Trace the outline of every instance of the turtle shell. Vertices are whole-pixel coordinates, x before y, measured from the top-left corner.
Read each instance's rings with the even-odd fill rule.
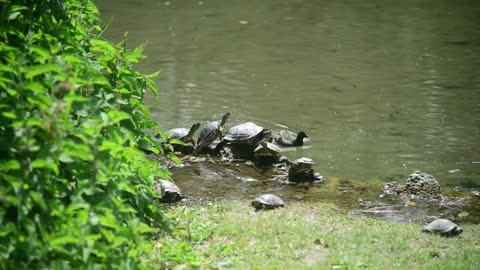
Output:
[[[314,163],[312,159],[304,157],[294,160],[288,172],[290,182],[291,181],[296,182],[314,181],[315,180],[314,171],[313,167]]]
[[[282,150],[277,145],[268,142],[262,141],[260,145],[257,146],[254,150],[254,157],[256,162],[261,165],[269,165],[278,162],[280,157],[281,157],[280,153]]]
[[[282,149],[276,145],[272,143],[268,142],[263,143],[257,146],[254,150],[255,154],[259,154],[260,153],[263,155],[277,155],[280,151],[281,153]]]
[[[252,205],[255,209],[260,210],[264,210],[273,209],[278,207],[282,207],[286,206],[282,199],[275,195],[271,194],[264,194],[259,196],[252,201]]]
[[[423,229],[424,232],[428,232],[435,233],[446,236],[451,236],[460,234],[463,230],[461,227],[447,219],[436,219],[426,226]]]
[[[311,169],[314,164],[314,162],[312,159],[304,157],[303,157],[293,161],[292,166],[292,170],[298,171],[298,172],[302,171],[306,171]]]
[[[181,200],[184,198],[179,187],[173,183],[169,181],[164,180],[160,180],[158,184],[157,183],[156,188],[162,195],[161,199],[160,197],[160,202],[167,203],[173,203]]]
[[[255,140],[261,133],[265,131],[264,128],[252,122],[247,122],[230,128],[224,136],[223,139],[230,142],[240,144],[253,144]],[[261,138],[258,139],[261,140]]]
[[[175,128],[168,131],[167,132],[169,135],[170,133],[171,138],[182,140],[183,142],[187,142],[191,140],[192,140],[193,136],[196,131],[200,127],[200,123],[196,123],[192,125],[190,129],[182,128]]]
[[[189,131],[188,129],[184,128],[173,128],[175,129],[168,130],[167,133],[170,134],[171,138],[180,139],[188,135]]]

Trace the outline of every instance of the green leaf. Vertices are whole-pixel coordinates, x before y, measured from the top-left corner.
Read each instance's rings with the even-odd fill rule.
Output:
[[[15,114],[11,112],[2,112],[2,115],[7,118],[12,119],[17,119],[17,118],[16,114]]]
[[[116,54],[116,50],[114,46],[110,43],[100,38],[95,38],[91,40],[91,42],[92,46],[90,51],[107,53],[107,55],[111,56],[115,56]]]
[[[61,74],[62,74],[64,70],[63,69],[60,65],[56,64],[41,64],[43,65],[30,66],[21,68],[22,71],[25,72],[25,77],[28,79],[32,79],[36,76],[47,73],[54,72]]]
[[[43,60],[51,59],[52,57],[48,50],[45,49],[39,46],[33,45],[32,44],[29,48],[31,54],[33,52],[37,54],[43,58]]]
[[[2,165],[0,167],[0,171],[4,171],[2,172],[13,170],[19,170],[21,167],[21,165],[19,161],[17,160],[9,160],[6,162],[2,163]]]
[[[63,153],[73,158],[77,158],[84,161],[89,161],[93,160],[93,155],[89,146],[84,144],[73,142],[75,141],[73,141],[68,140],[64,142]]]
[[[8,20],[14,20],[22,13],[18,11],[11,13],[8,18]]]
[[[34,81],[29,81],[29,82],[25,84],[24,88],[27,90],[30,90],[36,93],[44,94],[45,92],[45,88],[41,83]]]
[[[122,190],[123,190],[130,193],[130,194],[135,195],[138,193],[130,186],[131,185],[123,182],[119,182],[117,186]]]
[[[70,236],[66,235],[68,236],[61,236],[53,238],[54,239],[50,241],[49,244],[52,249],[62,253],[69,254],[69,252],[64,246],[68,244],[76,244],[80,242],[80,239],[76,237]]]
[[[59,169],[57,164],[52,160],[40,159],[35,159],[31,164],[32,168],[37,169],[51,169],[57,176],[59,173]]]
[[[108,115],[110,118],[114,123],[118,123],[123,120],[129,120],[135,125],[134,121],[132,120],[131,115],[125,112],[116,110],[113,110],[108,112]]]
[[[169,144],[176,145],[183,145],[186,144],[182,141],[178,139],[169,139]]]
[[[100,220],[102,226],[109,227],[115,229],[116,229],[119,227],[118,222],[115,216],[109,211],[111,210],[107,210],[103,215],[99,214],[98,216]]]
[[[42,210],[46,210],[47,208],[44,200],[41,193],[34,191],[30,191],[29,194],[32,199],[36,204],[40,206]]]
[[[11,66],[0,64],[0,71],[4,71],[12,73],[14,73],[14,69]]]
[[[59,155],[59,159],[61,162],[68,163],[74,162],[74,161],[71,156],[70,156],[64,152],[63,152]]]

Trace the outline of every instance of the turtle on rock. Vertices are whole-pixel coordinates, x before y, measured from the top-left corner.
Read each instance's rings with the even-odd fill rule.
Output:
[[[262,140],[266,140],[270,138],[271,132],[267,129],[256,124],[252,122],[248,122],[246,123],[240,124],[229,129],[224,135],[221,143],[217,145],[217,149],[221,149],[225,146],[229,145],[235,158],[245,159],[249,159],[252,157],[254,150]]]
[[[167,131],[167,134],[171,134],[170,135],[172,139],[177,139],[185,143],[193,143],[191,144],[195,146],[195,141],[193,137],[195,133],[199,128],[200,127],[200,123],[196,123],[192,125],[190,129],[182,128],[177,128],[171,129]]]
[[[312,159],[304,157],[303,157],[293,161],[289,170],[289,180],[295,182],[299,182],[308,181],[314,178],[314,171],[313,167],[314,163]]]
[[[304,138],[309,138],[308,134],[304,131],[299,131],[301,132],[296,133],[286,130],[282,130],[278,132],[277,132],[272,135],[272,138],[273,142],[281,146],[291,147],[292,146],[302,146],[304,143]]]
[[[175,128],[167,131],[171,139],[176,139],[181,141],[184,143],[191,143],[191,145],[187,145],[173,144],[174,149],[175,151],[179,151],[185,154],[190,154],[193,150],[195,146],[195,141],[193,137],[195,133],[199,128],[200,127],[200,123],[196,123],[192,125],[190,129],[182,128]]]
[[[458,235],[464,231],[461,227],[447,219],[436,219],[422,229],[423,232],[428,232],[442,235],[443,236],[454,236]]]
[[[271,164],[279,162],[281,156],[280,153],[282,150],[276,145],[272,143],[263,141],[254,149],[254,158],[257,163],[264,165],[271,165]]]
[[[197,142],[197,146],[193,154],[198,154],[206,151],[210,145],[218,138],[222,135],[225,128],[226,123],[230,117],[230,112],[226,112],[223,116],[221,121],[217,121],[209,122],[201,131],[198,138]]]
[[[257,197],[253,200],[251,204],[257,211],[262,210],[267,210],[274,209],[280,207],[284,207],[285,205],[284,201],[282,199],[275,195],[271,194],[264,194]]]

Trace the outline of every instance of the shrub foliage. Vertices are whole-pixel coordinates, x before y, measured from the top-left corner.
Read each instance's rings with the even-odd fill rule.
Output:
[[[142,58],[142,48],[127,50],[125,41],[114,45],[100,36],[104,29],[100,24],[96,7],[91,0],[45,0],[41,1],[19,0],[2,0],[0,4],[0,225],[0,268],[6,269],[81,268],[136,268],[148,267],[147,259],[152,249],[146,236],[161,228],[163,220],[161,212],[154,202],[157,195],[152,188],[155,177],[168,177],[168,172],[146,157],[140,146],[156,153],[162,148],[145,131],[159,132],[142,100],[148,90],[157,91],[153,81],[154,75],[144,75],[133,70],[131,66]]]

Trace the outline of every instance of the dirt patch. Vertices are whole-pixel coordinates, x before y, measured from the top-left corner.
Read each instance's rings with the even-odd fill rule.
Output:
[[[314,265],[322,261],[327,257],[329,250],[323,246],[318,244],[314,244],[310,249],[305,257],[302,261],[307,265]]]

